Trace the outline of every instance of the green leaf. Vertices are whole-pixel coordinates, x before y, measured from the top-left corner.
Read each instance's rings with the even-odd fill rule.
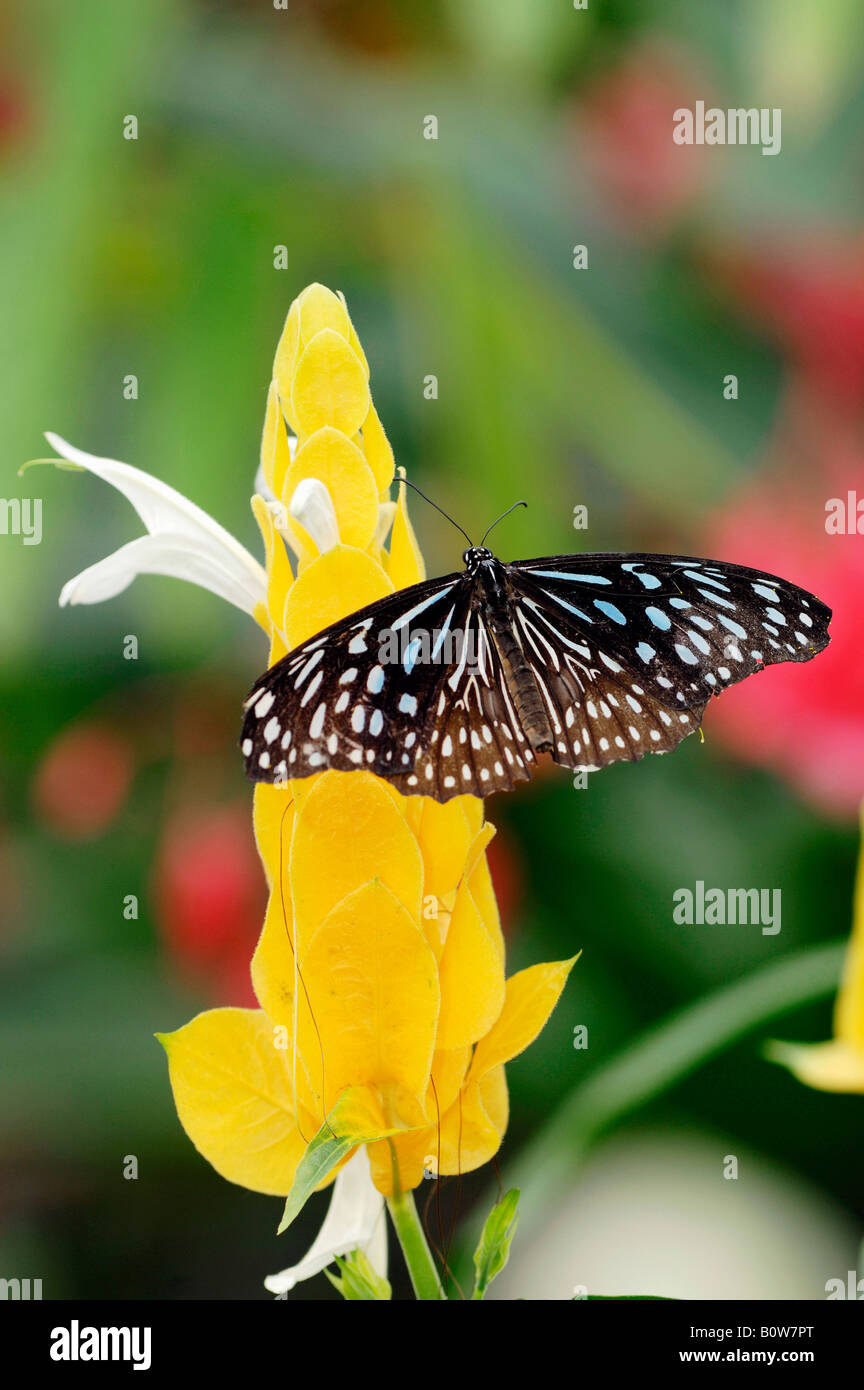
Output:
[[[519,1188],[510,1190],[498,1204],[493,1207],[486,1221],[474,1256],[475,1282],[472,1299],[477,1300],[483,1299],[490,1284],[505,1267],[509,1256],[509,1250],[518,1222]]]
[[[293,1221],[302,1209],[309,1197],[339,1163],[359,1144],[376,1142],[397,1132],[385,1127],[380,1115],[373,1107],[367,1089],[363,1087],[352,1087],[343,1092],[319,1131],[309,1143],[298,1166],[277,1233],[281,1234]]]
[[[324,1272],[330,1282],[341,1294],[346,1301],[389,1301],[392,1297],[392,1290],[388,1281],[377,1274],[367,1257],[362,1251],[356,1249],[344,1257],[335,1257],[342,1277],[338,1277],[325,1268]]]
[[[617,1296],[591,1295],[587,1295],[583,1298],[575,1298],[570,1301],[680,1301],[666,1296],[644,1295],[621,1295]]]

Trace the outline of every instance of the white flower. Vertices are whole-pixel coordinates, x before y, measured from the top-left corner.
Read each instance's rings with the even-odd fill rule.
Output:
[[[184,579],[206,588],[249,614],[266,596],[266,572],[259,562],[213,518],[174,489],[145,472],[118,461],[90,455],[48,431],[46,438],[60,456],[112,484],[132,503],[148,532],[72,578],[62,587],[60,605],[99,602],[121,593],[138,574],[161,574]]]
[[[281,1294],[289,1291],[300,1281],[318,1274],[338,1256],[342,1256],[358,1248],[366,1255],[376,1272],[383,1278],[387,1271],[387,1234],[384,1197],[373,1185],[365,1146],[361,1146],[336,1177],[328,1211],[318,1236],[304,1258],[297,1264],[265,1279],[265,1287],[271,1294]]]
[[[301,524],[313,541],[321,555],[339,543],[340,539],[337,517],[332,498],[326,485],[318,479],[309,477],[301,480],[292,494],[289,511],[293,519]]]

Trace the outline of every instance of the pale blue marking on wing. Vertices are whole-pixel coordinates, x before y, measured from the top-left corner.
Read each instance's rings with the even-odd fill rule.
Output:
[[[757,594],[771,602],[776,603],[780,601],[778,593],[773,589],[768,586],[758,583],[753,583],[752,588]]]
[[[661,586],[661,580],[651,573],[641,571],[635,567],[643,562],[630,562],[622,565],[623,570],[635,575],[641,582],[646,589],[655,589]]]
[[[690,665],[694,665],[698,664],[698,659],[694,652],[682,644],[675,643],[675,649],[682,661]]]
[[[718,621],[728,630],[738,637],[744,639],[747,635],[746,630],[739,624],[722,613],[716,615]]]
[[[684,574],[698,583],[706,583],[713,587],[718,588],[727,593],[731,592],[730,587],[722,583],[717,579],[705,574],[700,573],[695,570],[684,570]]]
[[[451,584],[445,588],[437,591],[402,615],[392,623],[392,629],[397,630],[408,624],[417,616],[447,594],[455,586]]]
[[[613,604],[603,600],[594,599],[594,606],[617,624],[621,625],[625,625],[627,620],[624,614]]]
[[[708,600],[716,604],[732,610],[736,611],[738,606],[736,603],[724,598],[717,594],[705,589],[699,589],[699,593]]]
[[[668,630],[671,626],[671,620],[667,614],[655,606],[648,606],[645,611],[647,616],[655,627],[662,630]]]
[[[403,657],[403,667],[406,673],[410,675],[415,665],[421,644],[419,637],[415,637],[408,646]]]
[[[455,605],[450,608],[443,625],[439,631],[433,648],[431,654],[431,662],[436,661],[450,626],[455,610]]]
[[[541,586],[541,590],[546,596],[574,614],[585,622],[593,623],[593,619],[581,610],[562,598]],[[532,608],[536,609],[536,605],[527,600]]]
[[[555,578],[568,581],[606,585],[611,585],[611,580],[607,577],[587,574],[571,573],[556,571],[544,571],[536,570],[529,573],[543,577]]]

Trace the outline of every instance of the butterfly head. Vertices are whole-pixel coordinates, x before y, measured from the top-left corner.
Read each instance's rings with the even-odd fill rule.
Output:
[[[483,564],[493,559],[493,554],[491,550],[484,546],[471,546],[464,551],[462,558],[470,575],[474,575]]]

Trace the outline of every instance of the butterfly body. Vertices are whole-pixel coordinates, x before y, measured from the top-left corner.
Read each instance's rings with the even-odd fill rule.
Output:
[[[530,778],[540,752],[566,767],[588,770],[669,750],[698,727],[709,696],[777,661],[807,661],[827,644],[830,610],[806,590],[756,570],[693,557],[631,554],[563,555],[505,564],[483,545],[464,551],[465,571],[413,585],[350,615],[301,645],[263,675],[247,700],[242,742],[249,777],[278,784],[326,769],[368,769],[408,795],[421,794],[443,801],[464,793],[484,796]]]
[[[513,626],[513,587],[508,574],[509,567],[495,558],[491,551],[483,547],[475,547],[464,553],[468,576],[474,583],[472,606],[483,614],[503,669],[504,675],[528,743],[534,752],[550,752],[553,747],[553,733],[539,690]]]

